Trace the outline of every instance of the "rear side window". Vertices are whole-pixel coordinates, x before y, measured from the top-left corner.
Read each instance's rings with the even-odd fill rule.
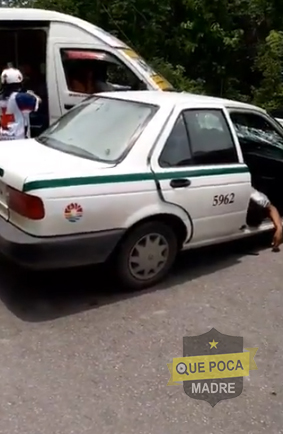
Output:
[[[210,110],[188,110],[184,112],[184,116],[190,139],[193,158],[196,165],[225,164],[238,162],[238,157],[232,135],[223,113],[222,110],[212,109]]]
[[[174,126],[168,138],[160,157],[159,162],[162,167],[178,167],[196,165],[216,165],[234,163],[238,163],[238,157],[232,135],[222,110],[218,109],[197,109],[195,110],[186,110],[182,112]]]
[[[161,167],[180,167],[187,166],[192,164],[192,157],[187,130],[185,123],[184,116],[180,115],[175,124],[169,136],[161,154],[159,159],[159,163]]]

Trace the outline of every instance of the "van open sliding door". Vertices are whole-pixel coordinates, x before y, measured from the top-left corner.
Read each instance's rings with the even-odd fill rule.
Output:
[[[22,73],[24,77],[24,82],[23,84],[25,89],[34,91],[42,99],[38,112],[29,115],[31,135],[33,137],[38,135],[48,127],[49,123],[49,103],[46,72],[47,54],[47,45],[49,26],[46,22],[40,23],[30,22],[0,21],[0,34],[1,40],[5,42],[0,45],[0,65],[1,71],[8,66],[12,66],[18,68]]]
[[[16,67],[18,62],[18,39],[17,34],[14,30],[10,30],[6,28],[1,27],[1,22],[0,25],[0,40],[5,43],[0,44],[0,69],[1,71],[5,68],[10,64]]]

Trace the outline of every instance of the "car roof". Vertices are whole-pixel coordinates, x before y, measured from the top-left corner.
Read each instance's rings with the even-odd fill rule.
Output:
[[[73,16],[53,11],[34,8],[1,8],[0,23],[1,26],[1,21],[25,21],[48,22],[58,22],[72,24],[92,34],[106,44],[112,47],[121,48],[128,48],[128,46],[120,40],[109,33],[98,27],[88,22]]]
[[[119,92],[108,92],[102,94],[108,97],[116,98],[133,101],[157,105],[172,104],[172,106],[179,104],[188,104],[193,107],[196,104],[213,104],[223,106],[228,108],[232,107],[253,110],[261,111],[265,113],[265,110],[253,105],[237,101],[214,97],[184,92],[150,91],[123,91]]]

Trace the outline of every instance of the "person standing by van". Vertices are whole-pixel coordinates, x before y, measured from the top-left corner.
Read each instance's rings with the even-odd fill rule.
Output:
[[[29,130],[28,115],[32,112],[37,111],[39,105],[41,101],[39,97],[35,95],[32,91],[24,91],[22,86],[23,80],[22,74],[18,69],[12,68],[7,68],[2,71],[1,78],[2,89],[0,95],[0,140],[11,140],[28,138],[29,134]]]

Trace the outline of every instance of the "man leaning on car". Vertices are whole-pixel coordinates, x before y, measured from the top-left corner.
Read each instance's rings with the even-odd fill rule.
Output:
[[[280,245],[282,241],[282,223],[281,218],[278,211],[265,194],[254,189],[250,198],[250,202],[248,211],[248,215],[247,219],[250,226],[259,226],[266,217],[270,218],[273,223],[275,230],[272,243],[273,251],[278,251]]]

